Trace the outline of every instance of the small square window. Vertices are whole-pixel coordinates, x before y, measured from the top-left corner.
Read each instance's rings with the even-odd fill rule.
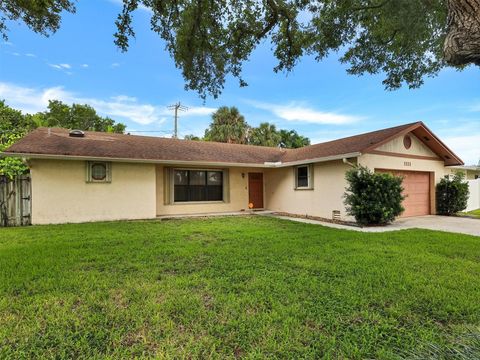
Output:
[[[86,181],[89,182],[102,183],[106,183],[111,182],[111,164],[108,162],[87,162],[87,177]]]
[[[106,179],[107,170],[106,169],[106,164],[104,163],[93,163],[91,169],[91,174],[92,180],[97,181],[102,181]]]

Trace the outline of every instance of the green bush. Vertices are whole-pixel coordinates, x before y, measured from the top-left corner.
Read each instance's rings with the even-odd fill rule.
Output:
[[[357,222],[362,225],[383,225],[391,222],[404,211],[402,204],[404,197],[402,194],[403,189],[402,186],[403,178],[384,173],[374,173],[367,168],[359,166],[346,172],[346,178],[348,185],[344,196],[348,214],[354,216]]]
[[[440,182],[437,184],[436,189],[437,214],[450,216],[466,209],[469,195],[469,190],[468,183],[464,181],[465,175],[458,171],[452,178],[448,177],[442,178]]]

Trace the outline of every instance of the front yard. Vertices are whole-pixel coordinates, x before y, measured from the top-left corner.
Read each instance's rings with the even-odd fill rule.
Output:
[[[396,358],[415,353],[427,354],[426,347],[443,349],[468,340],[468,333],[480,331],[480,242],[478,237],[422,230],[412,230],[375,234],[339,230],[263,217],[231,217],[227,218],[181,220],[158,222],[124,222],[0,229],[0,358],[54,357],[58,358],[155,356],[169,358],[279,357],[284,358]]]

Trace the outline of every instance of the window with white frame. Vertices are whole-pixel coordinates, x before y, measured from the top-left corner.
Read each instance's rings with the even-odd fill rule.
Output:
[[[303,166],[299,166],[295,167],[295,188],[298,189],[313,189],[312,173],[312,169],[311,165],[301,165]]]
[[[107,162],[93,161],[88,161],[87,164],[87,172],[86,181],[90,183],[107,183],[111,182],[111,163]]]
[[[223,172],[219,170],[215,170],[173,169],[173,183],[174,187],[173,192],[173,202],[192,202],[215,201],[224,201],[223,191]]]

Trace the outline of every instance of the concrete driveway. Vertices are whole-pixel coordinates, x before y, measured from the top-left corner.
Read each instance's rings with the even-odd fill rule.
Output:
[[[414,217],[405,218],[401,218],[397,220],[392,224],[386,226],[374,227],[360,227],[337,224],[310,219],[299,218],[267,214],[264,216],[271,216],[306,223],[317,224],[329,227],[365,232],[383,232],[407,229],[417,228],[434,230],[465,234],[469,235],[480,236],[480,219],[475,219],[459,217],[436,216],[434,215]]]
[[[398,219],[391,225],[388,227],[395,227],[399,229],[415,228],[419,228],[444,231],[458,233],[480,236],[480,219],[476,219],[461,217],[438,216],[430,215],[431,216],[426,216],[403,218]]]

